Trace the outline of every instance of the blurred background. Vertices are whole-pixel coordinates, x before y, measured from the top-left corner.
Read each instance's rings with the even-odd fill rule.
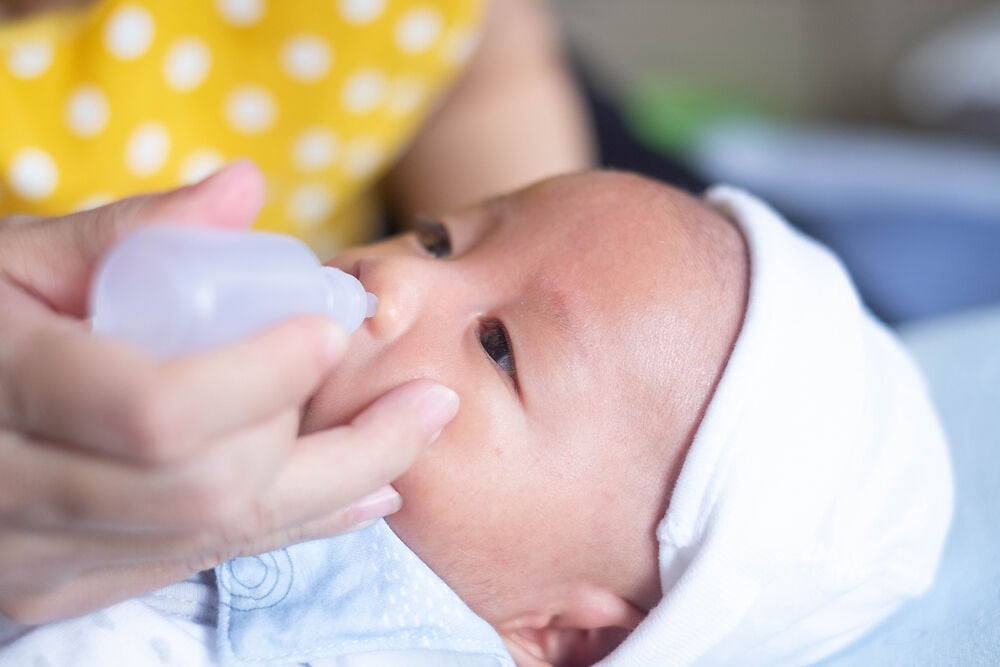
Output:
[[[851,268],[867,302],[883,319],[894,324],[1000,302],[1000,2],[980,0],[553,0],[552,4],[587,81],[609,97],[640,144],[691,168],[705,183],[726,182],[746,187],[766,198],[802,228],[834,248]],[[607,166],[628,166],[611,157]]]
[[[984,0],[740,0],[553,0],[562,25],[574,43],[585,53],[604,83],[622,92],[650,80],[681,82],[750,95],[783,112],[852,121],[910,124],[912,120],[900,107],[897,92],[899,70],[917,46],[954,21],[995,3]]]

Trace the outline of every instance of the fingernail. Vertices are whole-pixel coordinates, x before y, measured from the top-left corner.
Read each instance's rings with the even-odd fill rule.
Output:
[[[241,159],[230,163],[193,186],[195,191],[208,198],[205,203],[212,214],[215,226],[239,228],[249,227],[257,216],[263,203],[266,190],[266,184],[260,170],[249,160]]]
[[[446,424],[456,415],[459,405],[458,395],[451,389],[442,385],[432,385],[427,391],[417,398],[416,404],[425,424],[426,432],[430,437],[431,442],[437,439]]]
[[[376,520],[397,512],[402,506],[402,499],[398,492],[390,485],[386,485],[354,502],[350,507],[350,520],[358,528],[369,525]]]
[[[228,174],[233,163],[228,163],[218,167],[213,171],[200,178],[201,179],[189,183],[189,187],[196,189],[203,189],[208,187],[212,184],[222,179],[224,175]]]

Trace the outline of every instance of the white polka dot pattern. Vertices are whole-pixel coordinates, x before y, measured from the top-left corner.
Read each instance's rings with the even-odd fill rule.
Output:
[[[297,169],[304,172],[310,172],[322,170],[331,166],[337,158],[340,146],[340,142],[337,136],[332,130],[321,127],[316,127],[302,132],[294,141],[292,148],[292,161]]]
[[[281,53],[282,66],[288,75],[294,79],[304,82],[311,82],[321,79],[329,70],[332,59],[332,51],[327,42],[317,35],[297,35],[286,42]]]
[[[216,0],[216,6],[221,16],[234,26],[245,27],[255,25],[261,18],[265,9],[264,0]]]
[[[180,183],[189,184],[200,181],[221,168],[225,163],[225,157],[216,150],[209,148],[202,148],[192,152],[182,162],[179,174]]]
[[[262,168],[269,188],[255,228],[301,235],[322,252],[367,240],[378,231],[372,182],[397,156],[470,51],[483,0],[216,0],[176,3],[153,0],[101,0],[51,22],[11,22],[0,27],[0,125],[10,131],[0,133],[0,216],[17,211],[47,216],[140,191],[159,190],[200,180],[236,156],[251,158]]]
[[[35,147],[28,147],[17,153],[12,159],[8,176],[8,183],[13,191],[26,200],[33,201],[46,198],[55,190],[59,179],[59,173],[56,164],[50,155],[42,149]]]
[[[23,42],[14,46],[8,56],[7,65],[12,74],[21,79],[31,80],[42,76],[50,66],[53,58],[53,52],[52,45],[45,41],[32,40]]]
[[[477,34],[467,29],[458,29],[453,31],[446,39],[443,49],[446,60],[453,65],[458,66],[467,62],[471,57],[478,46],[479,40]]]
[[[321,183],[308,183],[296,187],[289,198],[289,208],[288,215],[302,232],[318,227],[327,220],[335,208],[336,204],[336,198],[330,187]]]
[[[402,17],[397,25],[395,36],[397,44],[401,50],[407,53],[414,54],[423,52],[430,48],[438,36],[441,28],[441,17],[434,10],[423,8],[410,11]]]
[[[74,134],[82,138],[92,137],[101,133],[107,125],[110,113],[109,103],[106,96],[100,88],[92,84],[84,84],[77,87],[71,94],[67,103],[66,112],[66,121],[69,128]]]
[[[375,139],[362,137],[355,139],[347,146],[345,160],[345,168],[348,173],[357,178],[367,177],[380,163],[382,159],[382,150],[380,145]]]
[[[124,5],[115,11],[109,18],[105,27],[104,38],[106,48],[115,56],[123,60],[134,60],[144,55],[149,48],[153,40],[155,29],[153,19],[145,8],[134,5]]]
[[[248,134],[256,134],[267,130],[274,121],[276,110],[276,104],[273,97],[265,88],[255,85],[247,85],[235,89],[228,97],[225,110],[226,118],[234,129],[240,132]]]
[[[371,112],[382,103],[386,90],[386,81],[381,72],[375,69],[366,69],[357,72],[347,79],[342,92],[342,101],[345,108],[352,113],[361,114]]]
[[[157,173],[163,166],[169,156],[171,143],[169,132],[165,126],[157,122],[150,122],[140,126],[134,130],[126,147],[126,165],[133,174],[139,177],[148,177]]]
[[[361,24],[369,23],[377,19],[382,13],[385,7],[385,0],[339,0],[339,7],[342,17],[350,23]]]
[[[192,37],[178,39],[166,53],[163,66],[164,79],[171,88],[178,92],[187,92],[193,90],[202,84],[209,72],[211,65],[211,52],[203,40]]]
[[[419,80],[407,77],[403,77],[394,83],[388,101],[388,111],[395,115],[405,115],[413,112],[425,100],[426,94],[425,85]]]
[[[112,195],[105,193],[96,193],[79,202],[74,208],[74,211],[84,211],[89,210],[103,206],[113,201]]]

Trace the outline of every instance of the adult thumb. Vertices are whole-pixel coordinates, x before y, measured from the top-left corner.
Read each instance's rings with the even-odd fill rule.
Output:
[[[57,311],[83,318],[86,308],[86,296],[93,272],[99,260],[118,240],[143,227],[156,224],[211,226],[229,228],[248,228],[253,222],[263,205],[265,186],[262,174],[253,163],[241,159],[200,182],[165,192],[134,196],[101,207],[64,216],[36,220],[7,230],[21,237],[9,246],[19,255],[3,262],[10,276],[35,295],[44,299]]]

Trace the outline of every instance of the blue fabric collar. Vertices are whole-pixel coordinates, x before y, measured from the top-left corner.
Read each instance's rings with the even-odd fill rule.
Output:
[[[390,651],[450,651],[495,659],[497,667],[515,667],[498,634],[480,618],[395,535],[383,520],[366,529],[339,537],[315,541],[260,555],[232,560],[216,568],[220,599],[218,635],[220,659],[227,665],[257,665],[275,662],[307,662],[360,653]]]

